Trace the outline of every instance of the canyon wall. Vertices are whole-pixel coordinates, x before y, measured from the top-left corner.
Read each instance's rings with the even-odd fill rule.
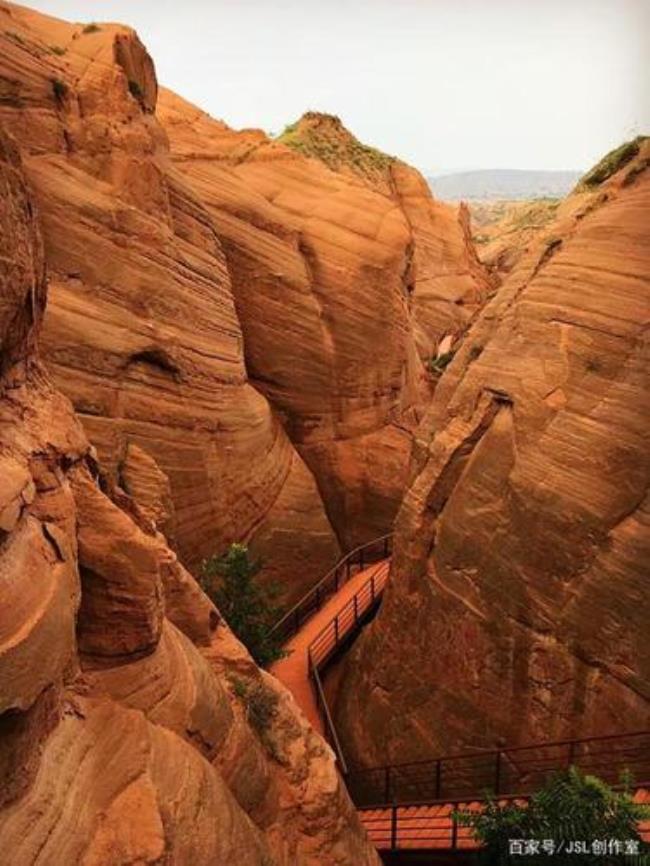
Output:
[[[237,311],[242,325],[247,366],[252,380],[278,412],[293,443],[315,476],[331,521],[344,547],[349,548],[389,531],[402,495],[412,434],[429,395],[430,383],[423,362],[434,355],[443,336],[461,332],[471,314],[484,303],[489,286],[469,241],[464,220],[450,207],[433,201],[423,178],[412,168],[356,141],[336,117],[310,112],[284,134],[272,140],[259,129],[236,132],[168,91],[162,91],[156,112],[169,136],[173,160],[213,217],[227,258]]]
[[[337,707],[339,731],[351,759],[366,764],[394,763],[469,749],[647,728],[650,715],[650,669],[648,567],[650,561],[648,319],[650,308],[650,142],[646,139],[607,158],[559,208],[556,220],[541,233],[476,321],[438,385],[430,407],[416,435],[410,483],[397,519],[390,583],[377,619],[367,629],[350,656]]]
[[[112,24],[83,28],[0,3],[0,79],[6,92],[0,102],[0,120],[18,141],[40,211],[51,290],[41,341],[43,355],[56,385],[69,396],[109,476],[140,501],[174,545],[184,563],[193,568],[233,540],[251,539],[266,563],[264,575],[284,581],[287,602],[301,595],[337,558],[339,548],[313,478],[264,397],[249,384],[244,363],[243,338],[234,305],[226,259],[209,213],[168,159],[167,138],[153,115],[158,90],[152,62],[133,30]]]
[[[173,863],[179,866],[266,866],[379,865],[338,776],[332,751],[308,725],[288,693],[275,679],[257,669],[188,572],[181,566],[152,519],[103,472],[69,401],[54,389],[37,353],[36,339],[45,308],[46,273],[38,205],[23,172],[18,147],[0,128],[0,595],[0,849],[14,866],[61,864],[68,866],[122,866],[126,863]]]
[[[459,336],[485,301],[489,285],[470,244],[465,213],[433,200],[422,177],[410,167],[358,143],[334,117],[307,113],[289,138],[272,139],[258,130],[233,131],[167,91],[159,91],[152,60],[134,32],[120,25],[72,25],[1,1],[0,119],[18,142],[41,214],[51,293],[40,343],[56,386],[70,398],[110,478],[137,499],[188,567],[196,571],[203,559],[235,540],[247,540],[264,561],[264,577],[283,584],[285,604],[294,601],[328,569],[340,552],[389,530],[402,497],[412,437],[432,385],[424,363],[437,353],[441,340]],[[335,163],[322,159],[334,141],[343,157]]]

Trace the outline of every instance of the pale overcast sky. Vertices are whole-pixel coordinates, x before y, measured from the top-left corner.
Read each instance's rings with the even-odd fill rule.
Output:
[[[118,21],[135,26],[156,63],[159,81],[235,128],[253,126],[277,132],[309,108],[334,113],[363,141],[399,156],[427,172],[476,168],[585,169],[618,143],[650,128],[650,92],[648,66],[650,51],[650,0],[184,0],[35,0],[29,6],[72,21]]]

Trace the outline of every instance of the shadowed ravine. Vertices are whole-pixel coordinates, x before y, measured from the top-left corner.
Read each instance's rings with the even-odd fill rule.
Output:
[[[232,128],[159,84],[154,63],[136,31],[122,24],[67,22],[0,0],[0,862],[9,866],[373,866],[468,856],[478,842],[451,814],[458,805],[481,810],[483,788],[530,803],[550,769],[576,764],[610,783],[634,758],[636,799],[647,799],[650,690],[648,368],[650,141],[641,135],[606,155],[563,200],[535,215],[535,224],[494,230],[494,247],[477,256],[470,207],[437,200],[417,168],[361,140],[335,115],[307,109],[279,134]],[[222,564],[234,550],[246,565],[250,593],[227,605]],[[189,64],[229,55],[197,18]],[[214,78],[214,105],[225,92],[241,83]],[[382,115],[397,133],[399,120],[382,95]],[[282,642],[293,652],[267,671]],[[279,645],[258,654],[258,636]],[[263,37],[275,52],[280,31]],[[320,75],[325,58],[307,58]],[[249,51],[247,69],[262,61]]]

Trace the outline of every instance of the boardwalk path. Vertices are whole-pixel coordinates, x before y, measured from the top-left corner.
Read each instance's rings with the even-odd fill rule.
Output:
[[[311,618],[306,621],[299,631],[286,645],[286,649],[292,652],[289,656],[275,663],[270,670],[293,694],[298,704],[314,728],[323,735],[323,724],[316,703],[308,669],[308,647],[344,608],[353,597],[370,579],[372,575],[387,571],[389,562],[383,561],[374,564],[352,576]]]
[[[383,559],[349,577],[319,608],[309,615],[285,645],[292,654],[272,665],[271,672],[290,689],[300,707],[316,730],[324,734],[323,720],[317,704],[309,668],[310,646],[315,666],[325,662],[340,645],[339,641],[359,630],[364,621],[364,615],[378,600],[388,577],[389,559]],[[462,800],[447,801],[433,798],[416,803],[381,801],[387,805],[365,806],[363,798],[357,802],[360,818],[371,840],[379,850],[459,850],[477,848],[471,829],[458,825],[453,816],[455,809],[479,811],[484,805],[475,797]],[[646,786],[639,786],[635,798],[636,802],[650,803],[650,793]],[[650,842],[650,822],[644,821],[639,826],[643,841]],[[565,744],[542,744],[546,749]],[[355,800],[354,785],[350,790]],[[525,795],[517,801],[525,803]],[[448,757],[440,760],[454,761]],[[642,774],[643,781],[649,777]]]

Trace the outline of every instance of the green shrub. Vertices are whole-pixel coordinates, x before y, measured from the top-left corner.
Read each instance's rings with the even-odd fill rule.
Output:
[[[95,33],[100,31],[102,29],[95,23],[89,23],[82,28],[82,33],[87,34]]]
[[[143,99],[144,94],[138,82],[130,78],[128,82],[128,87],[129,91],[134,98],[141,102]]]
[[[525,855],[510,853],[510,842],[514,840],[548,840],[558,851],[560,843],[566,845],[572,841],[616,840],[638,843],[638,852],[645,852],[638,830],[638,822],[650,817],[650,808],[634,803],[628,787],[620,794],[596,777],[585,775],[577,768],[573,767],[551,777],[544,787],[532,796],[527,806],[520,806],[511,802],[502,806],[493,798],[488,798],[484,812],[457,812],[456,817],[462,825],[472,827],[476,839],[485,845],[480,854],[483,861],[490,864],[523,864],[534,866],[559,861],[546,852]],[[604,857],[598,854],[586,853],[567,858],[573,863],[607,865],[629,862],[622,856]]]
[[[287,655],[277,637],[270,632],[281,611],[274,603],[278,593],[276,586],[263,586],[255,579],[261,569],[261,563],[250,559],[247,546],[233,543],[225,554],[214,556],[204,562],[199,580],[203,588],[216,605],[235,635],[242,641],[258,664],[264,667]]]
[[[67,85],[61,80],[57,78],[51,79],[51,84],[54,96],[57,102],[63,102],[67,94],[68,90]]]
[[[646,140],[647,136],[637,136],[636,138],[621,145],[607,154],[603,159],[582,178],[578,185],[577,189],[591,188],[599,185],[611,177],[638,155],[642,143]]]
[[[278,695],[262,681],[253,681],[232,677],[230,681],[234,693],[245,707],[247,723],[252,727],[271,756],[279,760],[278,754],[271,735],[274,721],[278,715]]]
[[[441,373],[446,368],[453,358],[455,353],[454,351],[449,351],[437,357],[429,359],[428,366],[429,371],[433,373]]]
[[[26,42],[24,38],[18,33],[14,31],[5,31],[5,35],[12,41],[16,44],[22,46],[26,46]]]
[[[650,165],[650,159],[644,159],[630,169],[625,176],[623,180],[622,185],[626,187],[632,184],[643,172],[647,170]]]
[[[279,137],[291,135],[293,133],[297,130],[298,124],[299,123],[295,122],[290,124],[285,125],[285,126]]]
[[[340,118],[310,111],[305,113],[300,121],[287,125],[277,139],[285,145],[300,152],[305,155],[319,159],[334,171],[346,165],[364,176],[373,176],[384,175],[395,159],[379,150],[363,144],[343,127]]]
[[[246,699],[247,705],[247,714],[249,722],[254,729],[261,735],[269,731],[278,712],[277,706],[278,702],[278,695],[262,682],[255,684],[249,691]]]

